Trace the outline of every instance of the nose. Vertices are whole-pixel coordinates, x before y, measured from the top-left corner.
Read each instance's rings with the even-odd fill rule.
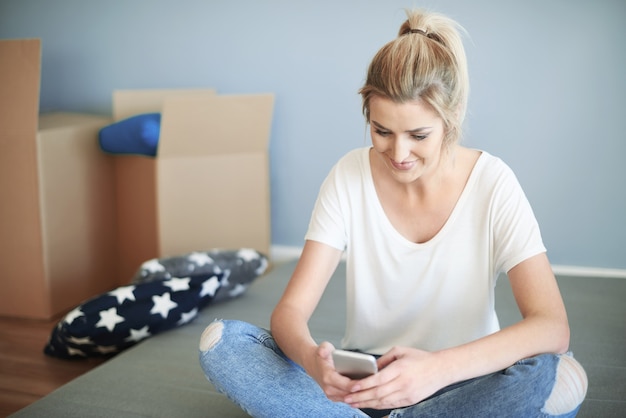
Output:
[[[399,136],[394,139],[391,143],[390,155],[393,160],[397,162],[402,162],[410,156],[410,143],[403,138]]]

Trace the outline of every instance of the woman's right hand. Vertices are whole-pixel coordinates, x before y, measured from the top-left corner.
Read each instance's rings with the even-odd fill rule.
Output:
[[[328,398],[333,401],[342,401],[349,394],[349,390],[352,385],[353,381],[346,377],[339,374],[335,369],[332,357],[332,353],[335,348],[330,342],[322,342],[315,350],[314,355],[310,356],[305,368],[307,372],[320,386]]]

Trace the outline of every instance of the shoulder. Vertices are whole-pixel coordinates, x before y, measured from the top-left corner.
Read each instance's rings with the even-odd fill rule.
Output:
[[[361,177],[369,171],[369,148],[359,148],[350,151],[341,157],[334,165],[328,177],[330,178]]]
[[[480,179],[480,183],[503,184],[512,183],[517,183],[517,179],[514,172],[509,165],[500,158],[485,151],[480,151],[481,154],[476,164],[475,169],[477,175]]]
[[[369,147],[360,148],[354,149],[348,152],[341,157],[336,164],[336,166],[343,167],[360,167],[365,164],[369,164]]]
[[[495,156],[484,150],[480,150],[479,162],[484,166],[486,170],[500,170],[504,171],[511,170],[509,166],[499,157]]]

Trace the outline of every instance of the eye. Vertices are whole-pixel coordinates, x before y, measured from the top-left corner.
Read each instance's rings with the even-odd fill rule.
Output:
[[[389,131],[385,131],[380,129],[375,129],[375,133],[380,136],[385,137],[389,136],[390,134],[390,132]]]
[[[424,140],[428,138],[428,134],[415,134],[411,135],[412,138],[418,141],[420,141]]]

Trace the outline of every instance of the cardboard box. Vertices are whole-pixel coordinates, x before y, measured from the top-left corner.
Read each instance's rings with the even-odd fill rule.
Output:
[[[142,113],[161,112],[161,128],[157,157],[131,156],[116,156],[117,208],[120,276],[129,280],[143,262],[152,258],[171,256],[217,248],[253,248],[268,254],[271,241],[268,143],[271,125],[274,99],[272,94],[246,95],[217,95],[211,90],[151,90],[147,91],[115,91],[113,97],[114,119],[119,120]]]
[[[38,116],[41,49],[40,40],[0,40],[0,168],[0,287],[0,316],[8,316],[47,319],[72,308],[82,301],[115,286],[118,282],[116,252],[113,159],[99,151],[97,136],[99,129],[111,122],[110,118],[66,113]]]

